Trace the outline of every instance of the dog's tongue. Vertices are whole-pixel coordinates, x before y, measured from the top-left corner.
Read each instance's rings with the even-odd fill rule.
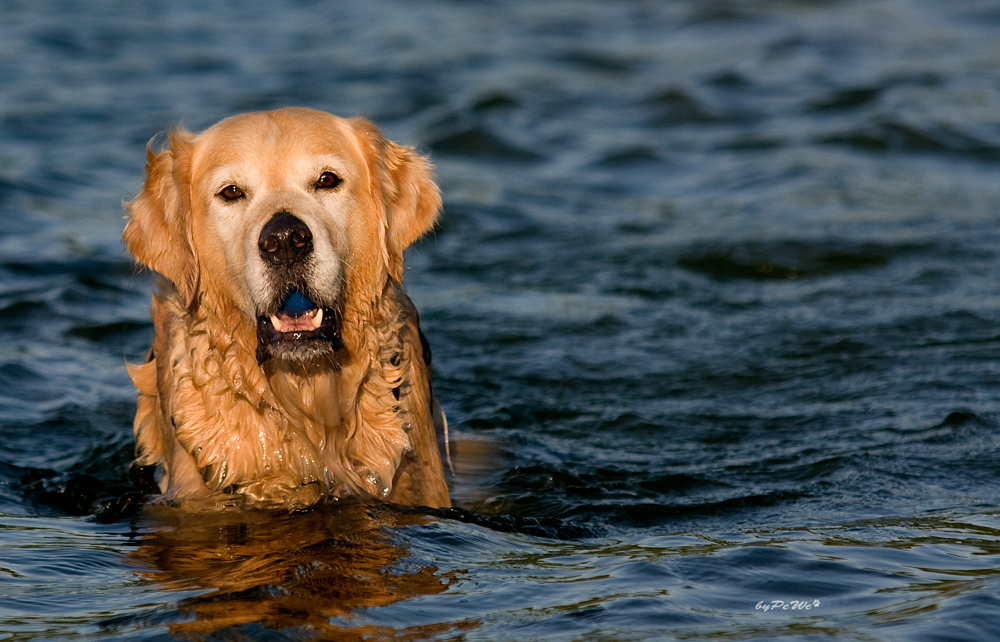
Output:
[[[275,315],[271,315],[270,319],[275,330],[282,333],[301,331],[312,331],[318,329],[322,323],[323,317],[322,309],[300,292],[294,290],[288,297]]]

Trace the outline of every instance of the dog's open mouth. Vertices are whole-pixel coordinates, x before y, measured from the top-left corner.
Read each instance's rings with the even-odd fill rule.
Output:
[[[332,353],[344,347],[339,328],[339,314],[334,308],[322,307],[313,302],[306,294],[298,290],[291,290],[284,297],[274,313],[259,316],[257,323],[258,342],[256,354],[259,365],[272,358],[301,361],[308,358]]]

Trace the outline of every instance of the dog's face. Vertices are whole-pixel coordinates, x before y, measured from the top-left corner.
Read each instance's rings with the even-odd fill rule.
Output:
[[[256,321],[258,336],[258,361],[270,358],[301,358],[341,348],[339,331],[345,271],[352,269],[352,250],[378,254],[382,232],[369,192],[368,165],[353,129],[342,120],[330,118],[291,119],[279,124],[271,118],[254,115],[228,120],[206,131],[193,149],[191,160],[192,215],[197,247],[216,266],[225,266],[223,282],[237,305]]]
[[[241,115],[223,121],[196,136],[183,131],[172,132],[169,149],[149,155],[146,185],[128,207],[130,220],[123,237],[134,257],[171,280],[187,302],[240,311],[257,328],[257,360],[280,359],[299,361],[336,352],[342,345],[339,325],[346,304],[376,297],[388,276],[401,280],[403,250],[432,226],[441,202],[427,160],[384,139],[370,123],[360,119],[346,120],[314,110],[290,109]]]

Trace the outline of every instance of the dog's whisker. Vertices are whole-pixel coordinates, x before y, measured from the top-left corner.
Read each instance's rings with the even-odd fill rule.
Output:
[[[356,277],[359,273],[356,268],[347,261],[343,259],[342,264],[342,265],[354,273]]]

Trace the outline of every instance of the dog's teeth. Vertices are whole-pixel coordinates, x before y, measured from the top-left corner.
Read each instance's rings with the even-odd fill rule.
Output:
[[[314,316],[314,320],[313,322],[316,328],[318,328],[322,325],[323,319],[323,312],[322,308],[317,308],[313,314]]]
[[[282,323],[277,315],[270,315],[269,319],[272,325],[275,330],[280,331],[282,326]]]

